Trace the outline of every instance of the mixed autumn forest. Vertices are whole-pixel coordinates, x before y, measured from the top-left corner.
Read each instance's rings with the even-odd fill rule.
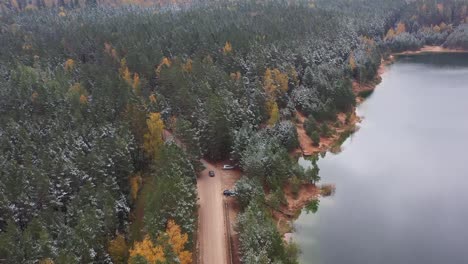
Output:
[[[197,263],[197,175],[203,168],[201,158],[214,162],[228,161],[243,173],[235,188],[240,209],[236,225],[239,235],[239,255],[242,263],[298,263],[295,244],[285,242],[272,217],[272,212],[285,203],[284,186],[289,185],[294,190],[303,183],[320,181],[318,166],[305,171],[290,154],[299,147],[297,128],[298,115],[305,117],[304,126],[306,133],[316,145],[336,134],[336,130],[348,122],[355,109],[357,96],[364,96],[353,91],[353,83],[367,84],[377,82],[377,72],[383,58],[394,52],[416,50],[428,45],[457,49],[468,49],[468,2],[464,0],[328,0],[200,1],[58,0],[5,0],[0,6],[0,263]],[[180,144],[166,138],[164,132],[173,134]]]

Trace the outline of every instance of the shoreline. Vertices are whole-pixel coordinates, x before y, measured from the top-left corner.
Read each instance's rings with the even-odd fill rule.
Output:
[[[459,49],[447,48],[440,46],[432,46],[426,45],[421,48],[417,50],[411,51],[407,51],[395,53],[392,53],[391,56],[406,55],[415,55],[429,53],[468,53],[468,50],[463,49]]]
[[[365,93],[372,93],[377,87],[381,83],[383,75],[387,72],[388,66],[395,62],[396,56],[403,55],[415,55],[433,53],[468,53],[468,50],[443,48],[442,46],[425,46],[415,51],[408,51],[388,54],[388,57],[382,59],[375,77],[373,81],[368,83],[360,83],[355,80],[352,81],[352,88],[356,98],[356,106],[350,112],[351,117],[348,124],[341,122],[342,125],[337,127],[330,126],[337,131],[329,138],[321,138],[319,147],[306,147],[304,152],[304,146],[309,146],[312,141],[305,133],[303,126],[304,117],[301,113],[297,112],[299,122],[296,123],[296,126],[301,147],[293,152],[292,154],[302,153],[307,151],[311,154],[315,155],[324,152],[333,151],[340,139],[340,136],[351,129],[352,133],[358,130],[357,124],[362,121],[362,117],[357,115],[357,107],[364,102],[367,98],[359,95]],[[305,206],[313,200],[321,197],[320,189],[317,185],[311,184],[303,184],[300,190],[304,189],[308,191],[301,191],[295,199],[288,190],[288,186],[284,186],[285,194],[288,204],[281,208],[287,209],[288,214],[272,210],[273,215],[278,224],[278,228],[283,237],[284,241],[288,242],[291,241],[293,232],[292,223],[300,214]],[[342,121],[344,116],[349,113],[339,113],[338,120]],[[322,144],[322,140],[326,141]],[[338,152],[340,151],[338,145]],[[289,216],[294,215],[294,217]]]
[[[368,91],[372,92],[382,80],[382,75],[387,71],[386,66],[394,62],[393,56],[382,60],[376,75],[374,81],[367,83],[360,83],[355,80],[352,83],[352,89],[356,97],[356,106],[347,113],[339,113],[337,116],[338,126],[328,123],[329,127],[336,131],[331,137],[320,137],[320,142],[319,146],[314,146],[311,139],[305,132],[303,125],[306,117],[301,113],[296,111],[297,122],[296,127],[300,147],[290,153],[293,156],[305,156],[304,153],[311,155],[317,155],[324,152],[330,152],[337,153],[341,152],[341,145],[350,135],[358,130],[357,124],[361,122],[362,118],[357,115],[357,107],[367,99],[358,94]],[[319,199],[322,195],[322,188],[331,186],[335,188],[334,184],[323,184],[319,185],[309,183],[305,183],[301,185],[299,193],[296,197],[291,193],[289,183],[283,189],[287,204],[282,206],[279,210],[271,209],[272,216],[277,223],[277,227],[285,242],[290,243],[293,231],[292,223],[300,214],[305,206],[314,200]],[[346,123],[346,115],[349,115],[349,119]]]

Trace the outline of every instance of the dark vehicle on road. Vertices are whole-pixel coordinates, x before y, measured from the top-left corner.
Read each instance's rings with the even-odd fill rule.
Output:
[[[224,190],[223,193],[223,195],[228,196],[234,196],[238,194],[234,191],[228,190]]]
[[[214,177],[215,176],[215,172],[213,171],[209,171],[209,173],[208,173],[210,177]]]

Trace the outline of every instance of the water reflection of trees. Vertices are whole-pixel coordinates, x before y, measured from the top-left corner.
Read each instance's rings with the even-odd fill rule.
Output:
[[[311,213],[315,214],[318,210],[320,201],[319,199],[315,199],[311,201],[305,206],[305,211],[307,214]]]
[[[320,169],[319,171],[318,161],[326,157],[327,153],[326,151],[321,153],[307,157],[303,157],[298,161],[300,166],[304,169],[305,173],[304,173],[308,180],[313,184],[320,190],[319,193],[321,197],[326,197],[334,195],[336,188],[335,184],[322,184],[318,185],[317,182],[321,180],[319,173]],[[315,214],[318,210],[320,201],[318,197],[317,199],[314,199],[307,204],[304,209],[307,214],[311,213]]]

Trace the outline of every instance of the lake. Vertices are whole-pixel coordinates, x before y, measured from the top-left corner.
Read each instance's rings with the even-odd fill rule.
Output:
[[[336,193],[331,197],[321,198],[318,210],[315,214],[303,212],[294,224],[296,231],[293,237],[302,250],[301,263],[314,264],[468,264],[468,54],[426,54],[400,57],[387,70],[375,91],[358,109],[359,115],[363,117],[359,130],[344,143],[342,152],[336,155],[329,153],[319,161],[321,183],[336,183]],[[307,166],[306,160],[299,161]]]

